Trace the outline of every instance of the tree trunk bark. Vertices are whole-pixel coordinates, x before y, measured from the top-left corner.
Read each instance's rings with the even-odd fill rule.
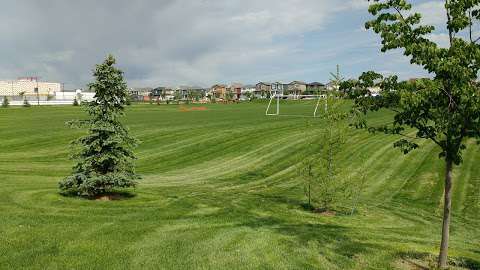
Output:
[[[453,165],[452,161],[447,159],[446,162],[445,185],[444,196],[444,211],[443,216],[442,237],[438,262],[438,267],[441,269],[446,269],[447,267],[448,246],[449,236],[449,232],[451,209],[452,182],[452,173]]]

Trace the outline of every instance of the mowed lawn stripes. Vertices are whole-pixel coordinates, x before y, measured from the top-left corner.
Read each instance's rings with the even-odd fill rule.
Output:
[[[69,143],[85,131],[67,128],[65,122],[87,116],[79,107],[67,106],[0,109],[0,136],[2,143],[0,154],[0,269],[398,269],[398,262],[405,253],[420,256],[424,253],[437,254],[440,236],[443,183],[443,165],[435,145],[426,141],[419,141],[421,148],[405,156],[392,145],[399,137],[382,134],[373,135],[363,130],[349,129],[347,148],[337,156],[341,176],[356,181],[365,173],[366,183],[354,215],[325,216],[305,211],[302,206],[305,200],[302,182],[297,173],[298,164],[306,157],[308,144],[325,127],[322,118],[282,116],[265,116],[266,102],[236,104],[207,104],[205,111],[187,111],[176,105],[135,104],[128,108],[124,122],[141,143],[137,149],[137,170],[143,177],[136,188],[129,190],[135,196],[117,201],[97,201],[58,195],[57,182],[69,173],[73,163],[69,158]],[[475,165],[480,157],[479,145],[469,141],[462,166],[455,169],[452,231],[450,255],[473,265],[480,263],[480,166]],[[284,102],[280,110],[294,114],[310,114],[311,103]],[[369,115],[372,124],[391,121],[391,114],[381,111]]]

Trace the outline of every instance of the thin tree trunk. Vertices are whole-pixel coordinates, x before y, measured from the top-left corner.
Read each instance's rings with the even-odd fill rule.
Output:
[[[447,267],[448,246],[449,236],[449,232],[451,209],[452,182],[452,173],[453,165],[451,160],[447,159],[446,162],[445,185],[444,198],[444,212],[443,216],[442,237],[439,258],[438,263],[438,267],[442,269],[446,269]]]
[[[309,207],[312,207],[311,200],[311,185],[309,182],[308,191],[308,199],[309,203],[308,201]]]

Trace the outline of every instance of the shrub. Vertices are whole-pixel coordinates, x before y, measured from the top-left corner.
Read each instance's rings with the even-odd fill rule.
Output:
[[[27,99],[25,98],[23,102],[23,107],[31,107],[31,105]]]
[[[9,106],[9,101],[7,97],[8,96],[4,96],[1,106],[1,107],[6,108]]]

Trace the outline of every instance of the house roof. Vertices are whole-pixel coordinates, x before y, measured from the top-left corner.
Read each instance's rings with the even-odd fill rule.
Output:
[[[260,82],[258,83],[257,84],[257,85],[261,84],[269,86],[272,84],[268,82]]]
[[[306,83],[302,81],[293,81],[289,84],[301,84],[306,85]]]
[[[211,88],[224,87],[228,87],[224,84],[216,84],[211,87]]]
[[[325,84],[318,82],[312,82],[306,85],[313,86],[325,86]]]
[[[205,88],[198,86],[179,86],[178,89],[181,90],[201,90],[205,89]]]
[[[233,83],[229,86],[232,88],[242,88],[243,86],[243,84],[239,83]]]

